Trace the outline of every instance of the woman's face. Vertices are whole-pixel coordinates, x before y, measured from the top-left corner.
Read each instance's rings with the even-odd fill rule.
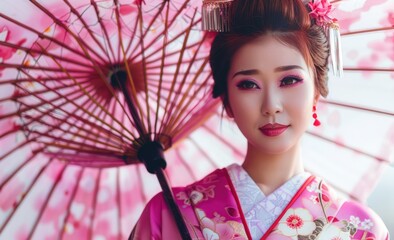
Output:
[[[248,141],[249,146],[270,154],[278,154],[288,150],[296,145],[300,138],[312,121],[312,108],[316,101],[314,83],[312,74],[300,52],[296,49],[283,44],[271,36],[264,36],[244,45],[234,54],[227,79],[228,87],[228,100],[229,104],[226,108],[227,112],[234,120]]]

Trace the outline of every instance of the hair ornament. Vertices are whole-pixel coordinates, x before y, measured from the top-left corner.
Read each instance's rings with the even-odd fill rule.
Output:
[[[231,10],[233,0],[203,0],[202,11],[202,29],[206,31],[219,32],[230,32]]]
[[[313,0],[308,3],[309,11],[309,15],[311,19],[315,21],[315,24],[323,28],[329,40],[331,61],[332,69],[334,75],[342,78],[343,72],[342,54],[341,47],[340,34],[339,29],[339,25],[336,18],[329,17],[332,10],[332,5],[329,0]]]
[[[328,33],[330,49],[331,62],[333,74],[338,77],[342,77],[343,75],[343,65],[342,56],[341,43],[341,39],[339,29],[339,27],[334,28],[330,27],[328,31]]]
[[[309,10],[309,15],[311,19],[314,19],[316,24],[324,28],[334,26],[338,19],[332,18],[328,15],[331,13],[332,9],[332,5],[329,0],[313,0],[307,3],[310,11]]]

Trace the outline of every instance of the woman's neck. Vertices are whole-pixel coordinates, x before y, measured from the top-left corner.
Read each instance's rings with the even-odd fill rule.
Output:
[[[243,167],[260,188],[266,196],[282,185],[288,180],[294,176],[304,171],[303,164],[300,157],[300,148],[298,143],[294,147],[285,152],[278,154],[269,154],[260,152],[254,148],[248,145],[248,150],[243,165]]]

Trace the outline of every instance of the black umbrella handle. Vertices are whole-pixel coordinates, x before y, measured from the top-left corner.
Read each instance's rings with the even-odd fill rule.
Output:
[[[166,202],[168,207],[169,207],[176,222],[179,231],[183,240],[192,240],[183,217],[178,207],[175,202],[171,188],[170,188],[166,177],[164,171],[160,168],[156,173],[156,175],[163,191],[164,198]],[[128,239],[129,240],[133,240],[135,232],[135,226]]]
[[[164,198],[173,215],[180,233],[183,240],[190,240],[192,239],[190,235],[186,224],[177,204],[175,202],[172,190],[169,186],[166,176],[163,170],[161,168],[156,171],[156,175],[163,191]]]
[[[166,166],[166,162],[164,158],[163,149],[162,145],[158,142],[154,141],[148,141],[143,143],[138,152],[138,157],[140,161],[144,163],[148,171],[148,172],[156,174],[162,190],[165,201],[170,210],[171,211],[175,221],[183,240],[191,240],[191,238],[187,226],[181,213],[175,201],[172,190],[169,185],[165,174],[163,170]],[[132,232],[129,238],[130,239],[132,238],[133,232]]]

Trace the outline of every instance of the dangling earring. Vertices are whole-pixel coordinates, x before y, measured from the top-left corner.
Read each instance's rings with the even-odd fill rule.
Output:
[[[316,111],[316,106],[313,106],[313,115],[312,115],[315,121],[314,121],[313,125],[317,127],[318,125],[319,127],[321,123],[320,122],[317,118],[318,117]]]

